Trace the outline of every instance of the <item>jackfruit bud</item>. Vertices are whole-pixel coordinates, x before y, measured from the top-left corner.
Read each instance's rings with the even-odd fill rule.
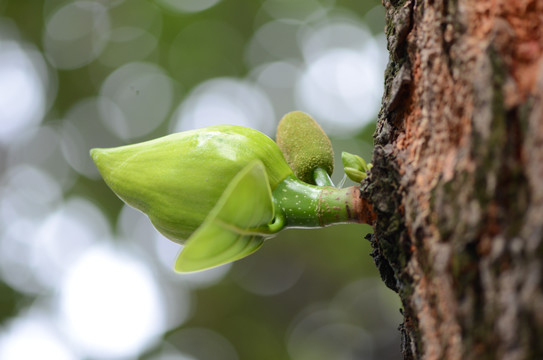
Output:
[[[292,173],[279,148],[269,137],[255,130],[239,126],[219,125],[175,134],[142,143],[109,149],[92,149],[91,155],[107,185],[125,202],[147,214],[155,227],[163,234],[171,240],[182,243],[202,224],[234,177],[250,164],[256,161],[262,163],[266,176],[266,181],[272,191],[284,179]]]
[[[334,168],[334,156],[331,141],[316,121],[309,115],[303,112],[295,111],[287,114],[283,117],[278,126],[277,131],[276,141],[290,167],[298,178],[303,181],[310,184],[315,184],[314,173],[317,168],[323,168],[330,176]]]

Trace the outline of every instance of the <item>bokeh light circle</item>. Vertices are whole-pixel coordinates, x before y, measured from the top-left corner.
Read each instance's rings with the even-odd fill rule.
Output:
[[[263,9],[271,16],[277,19],[285,20],[285,19],[297,21],[313,21],[326,15],[335,3],[335,0],[299,0],[295,1],[285,0],[268,0],[263,3]]]
[[[111,31],[108,45],[99,57],[99,61],[103,64],[110,67],[118,67],[123,64],[137,60],[143,60],[157,48],[158,41],[155,35],[142,28],[131,26],[125,26],[112,29]]]
[[[47,106],[45,92],[49,85],[49,80],[45,64],[42,57],[37,51],[23,47],[15,41],[0,41],[0,142],[7,142],[12,141],[15,135],[41,122]]]
[[[170,111],[173,99],[173,87],[171,79],[159,66],[148,63],[135,62],[123,66],[110,74],[101,87],[101,95],[111,102],[102,101],[100,104],[101,118],[107,128],[119,138],[127,140],[143,136],[155,129],[163,122]]]
[[[301,29],[300,42],[306,63],[306,67],[296,86],[296,101],[299,108],[315,116],[329,135],[349,137],[369,123],[374,121],[379,110],[384,83],[384,70],[387,62],[384,38],[374,39],[369,31],[362,25],[351,18],[333,18],[329,21],[318,24],[313,28]]]
[[[43,41],[45,52],[50,62],[56,67],[62,69],[75,69],[87,65],[98,57],[107,44],[110,28],[110,19],[107,8],[98,2],[90,1],[75,1],[66,4],[58,9],[47,19]]]
[[[127,358],[135,355],[157,340],[164,328],[165,316],[160,290],[156,285],[156,280],[143,264],[125,254],[108,247],[100,246],[89,251],[73,266],[72,270],[64,280],[59,297],[59,311],[67,336],[90,356],[100,358]]]
[[[42,359],[69,360],[78,360],[79,358],[73,351],[63,340],[59,335],[51,321],[43,315],[37,314],[30,313],[11,322],[0,331],[0,359],[11,360]]]
[[[276,123],[273,108],[266,94],[256,85],[248,81],[229,78],[219,78],[205,82],[194,89],[180,106],[174,115],[172,126],[172,132],[182,131],[214,125],[227,124],[251,127],[269,135],[274,133]]]
[[[371,335],[361,327],[350,322],[349,316],[340,309],[331,308],[322,304],[307,309],[294,324],[291,329],[288,344],[289,353],[293,359],[335,359],[339,360],[362,359],[371,359],[373,350]]]
[[[360,129],[374,119],[380,106],[380,93],[382,74],[366,55],[351,50],[337,49],[324,54],[311,62],[301,77],[297,89],[297,99],[301,109],[306,109],[317,118],[327,133],[331,135],[350,135],[354,129]]]
[[[184,13],[193,13],[202,11],[211,8],[217,4],[222,0],[157,0],[157,3],[162,6],[168,10],[175,12]]]
[[[209,359],[232,360],[239,360],[239,356],[237,352],[230,342],[225,337],[213,330],[204,328],[186,328],[175,332],[168,340],[173,341],[174,340],[182,355],[192,356],[196,359]]]
[[[122,114],[118,106],[109,99],[102,97],[83,98],[71,106],[66,113],[60,131],[60,145],[61,151],[66,163],[70,165],[73,170],[80,174],[90,178],[99,178],[99,173],[89,154],[90,149],[96,147],[110,147],[118,144],[118,138],[110,133],[104,122],[102,117],[104,108],[109,110],[109,114]]]
[[[55,203],[60,201],[61,194],[57,184],[36,169],[22,166],[21,168],[16,168],[11,178],[22,186],[16,191],[9,184],[5,193],[0,192],[3,200],[0,204],[0,225],[10,223],[0,240],[0,275],[5,282],[19,291],[30,294],[41,293],[45,290],[57,289],[60,285],[60,280],[82,253],[84,253],[97,238],[103,238],[109,235],[110,230],[104,215],[92,203],[80,198],[73,198],[54,208]],[[31,217],[27,208],[36,207],[41,202],[44,209],[42,214],[38,213]],[[30,196],[33,192],[28,190],[33,187],[40,190],[45,194],[40,196]]]

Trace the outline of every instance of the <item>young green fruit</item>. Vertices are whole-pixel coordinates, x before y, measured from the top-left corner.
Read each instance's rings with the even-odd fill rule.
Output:
[[[333,173],[334,165],[334,155],[332,145],[330,140],[316,121],[309,115],[300,111],[295,111],[287,114],[283,117],[278,126],[276,140],[279,147],[283,153],[289,165],[297,177],[304,182],[311,184],[316,184],[315,177],[315,169],[323,169],[329,176]]]

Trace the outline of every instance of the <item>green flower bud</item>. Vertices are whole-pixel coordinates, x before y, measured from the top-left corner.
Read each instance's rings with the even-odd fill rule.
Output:
[[[345,167],[344,170],[346,174],[351,180],[356,182],[360,182],[367,177],[367,174],[364,172],[354,168],[350,167]]]
[[[288,163],[298,178],[303,181],[310,184],[316,184],[315,177],[315,170],[319,168],[324,169],[329,176],[333,173],[334,163],[334,154],[330,140],[319,125],[312,117],[305,113],[298,111],[287,113],[278,124],[276,140],[284,155]]]
[[[106,183],[125,202],[147,214],[154,225],[160,232],[173,241],[184,243],[201,225],[215,206],[234,177],[249,165],[256,161],[261,163],[265,172],[268,185],[272,190],[284,179],[292,173],[276,143],[265,135],[255,130],[238,126],[222,125],[184,132],[137,144],[108,149],[92,149],[91,155]]]
[[[353,181],[360,182],[368,176],[368,172],[371,168],[371,164],[367,164],[364,159],[357,155],[351,154],[346,152],[342,152],[342,161],[346,175]]]
[[[185,245],[177,259],[175,269],[180,272],[199,271],[240,259],[256,251],[267,237],[287,227],[317,227],[346,222],[369,223],[374,219],[370,204],[361,198],[359,188],[338,189],[331,186],[315,186],[303,182],[294,175],[277,144],[265,135],[255,130],[238,126],[222,125],[184,132],[137,144],[108,149],[92,149],[91,155],[107,185],[125,202],[147,214],[154,226],[169,239]],[[311,168],[313,179],[320,185],[326,185],[329,181],[326,169],[331,167],[330,160],[314,163],[313,156],[324,148],[319,146],[320,150],[313,149],[305,159],[309,164],[298,163],[299,167]],[[295,113],[294,120],[301,118],[303,133],[315,131],[316,124],[307,124],[308,116],[302,113]],[[330,155],[331,145],[327,156],[318,156],[321,160]],[[324,133],[318,136],[328,139]]]
[[[344,167],[349,167],[362,171],[366,170],[367,168],[365,161],[359,156],[350,153],[344,152],[342,152],[341,156]]]

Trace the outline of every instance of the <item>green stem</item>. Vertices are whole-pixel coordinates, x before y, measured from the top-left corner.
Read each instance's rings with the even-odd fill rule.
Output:
[[[334,186],[333,182],[328,174],[325,169],[319,167],[314,170],[313,175],[314,180],[316,185],[321,186]]]
[[[364,199],[360,197],[360,188],[352,187],[340,189],[329,186],[316,186],[305,183],[291,175],[280,183],[273,192],[276,213],[274,221],[270,226],[271,229],[289,227],[307,228],[316,227],[322,227],[335,224],[348,223],[372,223],[374,216],[370,204]]]

